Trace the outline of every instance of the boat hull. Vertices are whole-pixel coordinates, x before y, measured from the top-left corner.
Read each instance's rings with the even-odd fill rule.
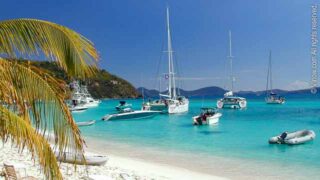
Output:
[[[68,152],[65,152],[61,154],[57,152],[55,152],[56,157],[58,161],[68,163],[82,165],[87,165],[100,166],[105,164],[108,160],[109,159],[105,156],[93,155],[84,155],[84,159],[82,155],[76,155],[72,153]]]
[[[147,108],[148,108],[153,111],[162,111],[160,112],[164,113],[168,112],[168,108],[167,105],[163,104],[152,104],[152,103],[148,105],[143,106]]]
[[[104,117],[101,119],[106,121],[113,120],[120,120],[135,119],[139,119],[152,117],[161,112],[159,111],[132,111],[134,112],[129,112],[116,114],[112,114],[104,116]]]
[[[222,115],[221,113],[216,113],[216,114],[210,117],[207,117],[206,121],[202,121],[202,125],[217,125],[219,122],[219,120]],[[201,125],[198,122],[198,118],[200,118],[199,114],[198,116],[194,116],[193,119],[193,124],[196,125]]]
[[[78,122],[76,123],[78,127],[79,126],[89,126],[94,124],[95,122],[95,120],[91,120],[93,121]]]
[[[77,106],[69,108],[71,112],[75,113],[78,112],[83,112],[89,108],[85,106]]]
[[[266,103],[269,104],[283,104],[286,102],[282,100],[266,100]]]
[[[217,103],[217,108],[218,108],[222,109],[220,108],[233,109],[239,109],[246,108],[247,106],[247,102],[246,100],[242,100],[236,103],[230,102],[226,102],[222,99],[220,100],[218,100]]]
[[[89,108],[91,107],[95,107],[99,106],[99,102],[97,101],[93,102],[87,103],[84,105]]]
[[[188,112],[189,108],[189,103],[187,100],[186,102],[180,103],[169,104],[168,107],[168,113],[170,114],[174,114]]]

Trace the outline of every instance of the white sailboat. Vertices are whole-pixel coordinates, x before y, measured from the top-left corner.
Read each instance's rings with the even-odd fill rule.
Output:
[[[189,109],[189,101],[186,97],[178,95],[176,85],[175,76],[174,65],[173,54],[171,38],[170,23],[169,12],[169,8],[167,7],[166,15],[168,16],[166,18],[167,22],[167,45],[168,51],[167,49],[168,57],[168,72],[167,76],[168,82],[168,94],[160,94],[161,99],[154,101],[145,103],[143,107],[144,108],[148,108],[152,110],[159,110],[163,112],[164,112],[164,108],[169,114],[173,114],[187,112]]]
[[[168,103],[168,113],[171,114],[187,112],[189,109],[189,101],[186,97],[182,96],[178,96],[177,93],[175,78],[174,64],[173,59],[173,53],[171,39],[170,22],[169,13],[169,9],[167,6],[167,29],[168,49],[168,60],[169,70],[168,74],[169,78],[168,77],[169,82],[168,89],[168,94],[161,96],[167,97]]]
[[[267,80],[266,91],[267,95],[265,99],[266,103],[269,104],[281,104],[285,103],[285,98],[278,95],[274,92],[273,93],[272,84],[272,67],[271,56],[271,52],[270,50],[269,57],[269,62],[268,67]]]
[[[223,98],[219,99],[217,102],[217,107],[220,108],[231,108],[233,109],[246,108],[247,104],[247,103],[246,99],[242,97],[234,96],[233,91],[233,89],[235,78],[233,74],[233,66],[232,45],[232,38],[231,31],[229,31],[229,54],[228,58],[230,63],[230,68],[231,90],[225,93]]]

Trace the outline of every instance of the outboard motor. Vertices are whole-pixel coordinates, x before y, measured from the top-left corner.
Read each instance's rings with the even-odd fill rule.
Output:
[[[287,136],[287,132],[283,132],[280,136],[280,137],[283,141]]]
[[[200,117],[196,119],[198,120],[197,121],[199,125],[202,125],[202,118]]]

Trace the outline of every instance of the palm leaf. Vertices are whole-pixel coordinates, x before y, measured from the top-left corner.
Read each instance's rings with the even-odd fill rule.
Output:
[[[98,54],[93,45],[90,41],[81,35],[63,26],[50,22],[41,20],[29,19],[16,19],[10,20],[0,21],[0,54],[7,56],[5,57],[16,58],[22,56],[27,56],[31,57],[45,55],[50,60],[56,61],[58,65],[68,72],[69,75],[80,77],[84,77],[92,75],[96,68],[96,63],[98,58]]]
[[[33,157],[36,155],[38,157],[40,165],[43,167],[44,174],[46,175],[47,179],[62,179],[62,175],[61,175],[57,161],[54,154],[51,149],[50,145],[48,144],[46,139],[41,135],[23,118],[18,116],[14,113],[6,108],[0,104],[0,136],[4,139],[10,138],[13,142],[17,144],[20,149],[23,149],[24,146],[27,146],[28,150],[31,152]]]
[[[0,58],[0,100],[9,107],[29,124],[33,124],[38,132],[45,134],[46,129],[54,134],[55,143],[61,152],[67,148],[71,151],[78,154],[83,154],[83,146],[84,142],[80,135],[80,131],[74,121],[68,108],[64,102],[63,88],[59,88],[59,83],[55,78],[35,67],[29,64],[19,63],[16,61]]]

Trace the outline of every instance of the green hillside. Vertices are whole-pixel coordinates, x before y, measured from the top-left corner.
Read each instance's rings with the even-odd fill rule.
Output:
[[[139,94],[133,85],[132,85],[127,81],[121,78],[116,76],[109,73],[105,70],[99,70],[97,74],[95,76],[90,78],[83,81],[81,81],[81,83],[85,83],[88,87],[88,89],[91,94],[94,98],[135,98],[139,96]],[[41,63],[40,61],[34,62],[33,60],[32,64],[38,67],[48,70],[49,73],[54,76],[65,81],[67,83],[68,83],[73,80],[72,79],[68,77],[66,73],[61,69],[53,62],[42,61]]]

